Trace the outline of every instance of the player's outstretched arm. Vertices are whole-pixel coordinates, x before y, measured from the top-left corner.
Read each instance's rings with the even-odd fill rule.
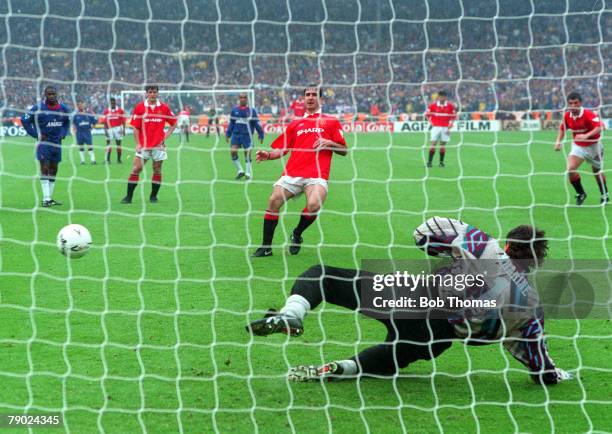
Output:
[[[509,339],[504,342],[504,346],[514,357],[528,368],[531,373],[531,377],[536,384],[553,385],[572,378],[572,375],[562,369],[556,367],[552,359],[549,355],[544,335],[543,326],[544,320],[534,318],[523,326],[520,330],[521,339]]]

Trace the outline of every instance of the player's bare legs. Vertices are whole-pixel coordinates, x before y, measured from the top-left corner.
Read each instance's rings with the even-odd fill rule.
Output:
[[[120,140],[116,140],[117,156],[117,163],[122,164],[122,159],[121,161],[122,153],[122,146],[121,148],[122,141]],[[110,159],[110,154],[109,156],[109,161]]]
[[[601,195],[600,203],[605,204],[609,202],[609,195],[606,178],[603,172],[600,168],[595,166],[591,166],[596,181]]]
[[[581,183],[581,179],[577,169],[581,166],[584,161],[584,159],[574,155],[569,155],[567,162],[567,170],[569,181],[572,185],[577,193],[576,198],[576,205],[582,205],[586,199],[587,196]]]
[[[157,197],[158,192],[161,186],[162,178],[162,165],[163,161],[153,161],[152,190],[151,189],[150,202],[153,203],[157,203],[158,200]]]
[[[132,167],[130,175],[128,180],[127,195],[122,199],[121,203],[126,204],[131,204],[134,191],[137,186],[139,179],[139,175],[142,170],[144,163],[142,159],[138,156],[135,156]]]
[[[41,184],[42,184],[43,198],[42,207],[49,207],[53,205],[61,205],[63,204],[52,199],[53,192],[55,184],[55,180],[58,170],[58,162],[54,162],[46,160],[40,160]]]
[[[236,168],[237,171],[236,180],[239,180],[245,176],[245,173],[243,169],[238,155],[239,145],[231,145],[230,153],[232,162]]]
[[[246,171],[245,176],[247,180],[251,179],[252,175],[252,168],[251,151],[251,147],[244,149],[245,162],[246,166]]]
[[[304,188],[307,201],[306,207],[303,210],[298,224],[292,233],[289,248],[289,253],[296,256],[299,252],[303,241],[302,234],[316,219],[319,212],[327,196],[327,189],[321,185],[311,185]]]
[[[275,229],[278,223],[280,207],[295,195],[294,194],[280,186],[275,186],[273,191],[268,201],[268,205],[264,217],[262,246],[255,251],[252,255],[252,257],[272,256],[272,251],[271,247]]]
[[[431,144],[429,150],[429,155],[428,160],[427,167],[432,167],[432,162],[436,151],[436,147],[437,141],[431,141]]]
[[[439,166],[441,167],[445,167],[444,158],[445,157],[446,145],[447,142],[440,141],[439,153],[440,157]]]

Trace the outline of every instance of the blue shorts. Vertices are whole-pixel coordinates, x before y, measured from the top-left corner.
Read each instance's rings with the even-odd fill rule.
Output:
[[[241,147],[245,149],[248,149],[252,147],[252,143],[251,136],[242,134],[232,134],[231,138],[231,142],[230,142],[232,147],[237,146]]]
[[[36,156],[37,160],[42,161],[57,162],[61,162],[61,144],[46,144],[38,143],[36,151]]]
[[[77,134],[76,140],[78,145],[82,145],[86,144],[88,145],[92,145],[92,138],[91,134],[87,135],[84,134],[82,135]]]

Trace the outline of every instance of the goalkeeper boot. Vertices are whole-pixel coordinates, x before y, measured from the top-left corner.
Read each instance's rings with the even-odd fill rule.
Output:
[[[42,203],[42,207],[51,207],[52,205],[50,200],[43,200]]]
[[[266,247],[262,246],[257,249],[251,256],[252,257],[265,257],[272,256],[272,250],[270,247]]]
[[[431,168],[432,166],[432,162],[428,162],[426,166],[426,167]]]
[[[157,196],[150,196],[150,203],[157,203],[158,201],[158,200]]]
[[[605,204],[609,202],[609,196],[607,192],[606,194],[601,196],[600,202],[601,204]]]
[[[55,199],[50,199],[49,202],[51,206],[59,206],[63,205],[63,203],[53,200]]]
[[[303,334],[303,328],[302,321],[298,318],[279,313],[272,309],[270,309],[263,319],[253,321],[246,326],[247,332],[257,336],[266,336],[275,333],[283,333],[292,336],[299,336]]]
[[[290,368],[288,375],[288,380],[295,382],[326,381],[332,381],[332,380],[340,377],[343,373],[343,369],[337,362],[332,362],[319,366],[305,366],[303,365]]]
[[[245,173],[241,171],[237,174],[235,179],[238,180],[243,179],[241,178],[245,177]]]
[[[442,161],[440,161],[439,166],[440,167],[445,167],[445,163]]]
[[[121,201],[122,204],[131,204],[132,202],[132,198],[128,196],[124,197]]]
[[[586,193],[581,193],[576,195],[576,205],[579,206],[583,204],[587,197]]]
[[[301,236],[297,236],[293,231],[290,238],[290,242],[288,250],[291,255],[296,255],[299,253],[303,239]]]

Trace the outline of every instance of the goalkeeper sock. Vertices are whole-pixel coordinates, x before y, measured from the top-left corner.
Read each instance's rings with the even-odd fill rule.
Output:
[[[278,213],[274,213],[270,211],[266,210],[264,218],[263,233],[263,240],[262,245],[265,247],[270,247],[272,243],[273,238],[275,229],[278,223],[279,218]]]
[[[48,178],[48,183],[49,199],[52,199],[55,185],[55,180],[54,178],[50,178],[49,180]]]
[[[96,163],[95,154],[93,150],[89,150],[89,153],[90,161],[95,163],[95,161]]]
[[[246,174],[250,176],[252,172],[252,163],[251,158],[246,158]]]
[[[429,156],[428,163],[431,164],[433,160],[433,158],[435,154],[435,148],[433,145],[429,150]]]
[[[49,182],[47,178],[45,177],[41,177],[41,186],[43,197],[43,201],[47,201],[50,200],[49,187]]]
[[[345,360],[337,361],[336,363],[342,368],[342,372],[341,375],[352,376],[357,374],[358,372],[358,366],[354,359],[352,360],[348,359],[350,360]]]
[[[121,145],[117,145],[117,161],[121,163],[122,151]],[[110,156],[109,154],[109,158],[110,160]]]
[[[440,155],[440,163],[442,163],[444,162],[445,152],[445,147],[443,146],[441,146],[439,151]]]
[[[244,172],[240,162],[240,160],[238,156],[234,157],[236,158],[232,157],[232,161],[234,164],[236,168],[238,173],[240,173]]]
[[[137,174],[131,174],[128,181],[127,190],[127,198],[132,199],[134,191],[138,184],[139,179],[139,175]]]
[[[111,148],[109,145],[106,149],[106,162],[110,162],[111,153],[112,151],[111,152]]]
[[[80,162],[83,163],[85,162],[85,152],[82,148],[79,152],[80,156]]]
[[[577,194],[585,194],[585,192],[581,184],[581,179],[579,174],[577,173],[573,172],[569,174],[569,179]]]
[[[306,206],[302,211],[299,222],[297,226],[293,231],[296,236],[299,237],[302,235],[303,231],[307,229],[317,218],[317,214],[313,214],[308,212]]]
[[[288,297],[283,308],[282,308],[279,313],[303,320],[306,315],[311,309],[310,304],[307,299],[302,296],[298,294],[293,294]]]
[[[151,197],[156,197],[159,190],[161,186],[162,179],[162,175],[160,174],[153,174],[152,179],[152,186]]]

